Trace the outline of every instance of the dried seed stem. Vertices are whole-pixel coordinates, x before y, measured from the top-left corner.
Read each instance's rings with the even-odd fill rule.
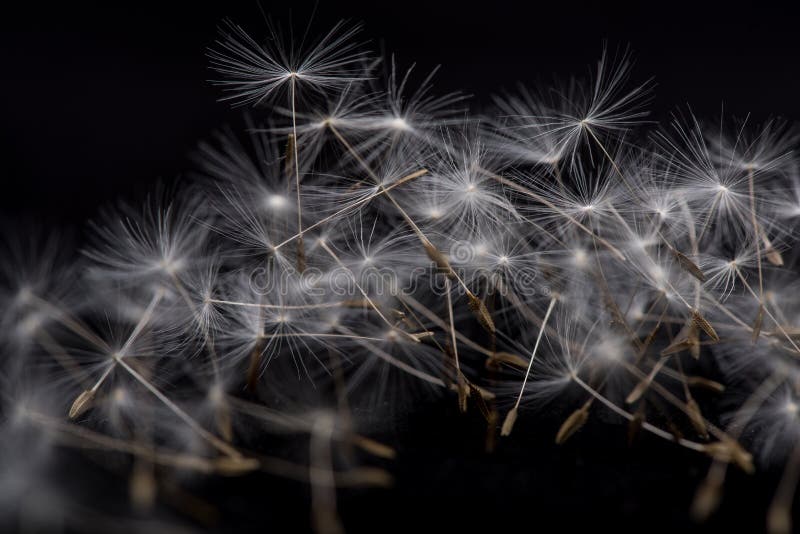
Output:
[[[458,400],[460,412],[466,412],[467,406],[468,391],[465,378],[461,370],[458,352],[458,347],[454,322],[454,318],[451,293],[451,283],[450,278],[446,278],[446,296],[449,324],[449,329],[456,371],[456,384],[458,392]]]
[[[554,211],[574,225],[579,229],[598,241],[602,246],[608,250],[620,261],[626,261],[625,256],[613,245],[605,239],[599,236],[574,217],[531,189],[527,188],[508,179],[484,169],[481,169],[482,172],[499,183],[526,195],[543,204]]]
[[[302,225],[302,206],[298,149],[298,143],[296,123],[296,76],[292,73],[290,81],[290,91],[292,126],[292,134],[291,143],[293,151],[293,158],[296,194],[297,212],[297,225],[298,231],[301,235],[297,241],[297,268],[300,273],[304,272],[305,268],[305,252],[302,237],[303,226]]]
[[[421,169],[401,178],[389,185],[378,189],[376,192],[371,194],[366,197],[351,203],[330,215],[325,217],[306,227],[301,231],[278,244],[271,249],[275,252],[292,241],[301,237],[310,231],[326,223],[336,219],[368,203],[372,200],[387,193],[397,187],[428,173],[427,169]]]
[[[546,325],[557,301],[554,296],[550,301],[546,312],[538,333],[534,347],[532,351],[522,384],[514,406],[507,415],[504,421],[501,431],[501,436],[508,436],[511,432],[517,416],[517,412],[523,396],[536,354],[545,330]]]
[[[673,434],[653,425],[643,420],[642,428],[653,434],[671,442],[675,442],[686,448],[700,452],[706,452],[705,444],[699,443],[683,438],[676,438]],[[619,407],[596,390],[579,378],[577,374],[573,374],[572,378],[578,385],[611,410],[629,421],[633,420],[635,416],[627,411]]]
[[[214,435],[207,430],[164,394],[149,381],[125,362],[121,356],[115,356],[116,364],[120,366],[149,391],[160,401],[202,438],[219,451],[228,456],[236,458],[241,458],[242,456],[237,450],[224,441]]]

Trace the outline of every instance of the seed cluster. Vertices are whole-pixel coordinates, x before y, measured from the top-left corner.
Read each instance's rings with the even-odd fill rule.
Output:
[[[129,481],[128,497],[136,508],[149,510],[172,475],[237,476],[260,470],[310,484],[313,527],[324,533],[341,528],[336,511],[336,488],[389,484],[389,473],[369,466],[370,458],[394,458],[392,446],[371,439],[432,393],[486,418],[488,448],[515,437],[513,428],[530,424],[555,401],[570,408],[553,440],[581,439],[579,431],[598,411],[626,426],[631,439],[646,433],[711,457],[710,473],[696,495],[692,511],[700,520],[715,511],[728,467],[751,472],[761,466],[786,466],[767,518],[776,533],[791,529],[791,505],[800,469],[800,312],[797,243],[800,191],[796,128],[780,120],[702,122],[687,112],[662,129],[645,122],[651,84],[628,84],[629,56],[604,52],[591,79],[499,96],[485,113],[467,113],[461,94],[433,95],[431,74],[415,84],[415,72],[399,72],[393,59],[380,63],[357,40],[357,27],[338,25],[310,46],[292,47],[276,31],[264,45],[228,22],[208,55],[226,99],[253,107],[244,136],[225,131],[199,148],[199,177],[179,189],[157,192],[141,209],[123,206],[108,212],[80,260],[62,258],[63,245],[53,234],[32,244],[8,240],[2,266],[0,513],[32,520],[22,501],[37,497],[36,521],[82,528],[75,496],[51,468],[66,448],[88,449]],[[726,415],[709,419],[695,395],[709,390]],[[292,438],[293,452],[271,445]]]

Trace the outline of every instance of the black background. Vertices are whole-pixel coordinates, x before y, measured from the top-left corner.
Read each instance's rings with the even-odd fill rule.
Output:
[[[222,18],[228,15],[258,36],[266,29],[257,3],[211,5],[122,3],[113,7],[33,6],[0,15],[0,207],[7,232],[21,219],[78,229],[102,207],[118,199],[142,197],[157,181],[171,182],[192,167],[188,156],[199,141],[224,124],[238,121],[239,113],[216,101],[220,92],[209,85],[205,53]],[[603,2],[485,2],[481,4],[376,0],[372,2],[320,2],[311,28],[324,29],[341,18],[365,22],[364,36],[377,48],[396,53],[402,65],[415,62],[422,71],[443,64],[435,85],[439,91],[462,90],[473,95],[476,109],[498,90],[523,83],[549,82],[554,75],[587,74],[607,38],[611,46],[630,45],[637,59],[634,80],[656,79],[653,120],[665,121],[676,107],[688,105],[701,116],[750,114],[757,122],[775,114],[794,120],[800,118],[798,19],[791,11],[764,3],[709,5],[642,2],[639,6],[613,6]],[[693,490],[706,471],[707,460],[648,438],[631,450],[626,446],[625,429],[592,420],[578,436],[560,449],[551,444],[560,418],[526,424],[491,457],[483,453],[480,421],[458,416],[450,405],[436,405],[403,423],[400,459],[393,465],[398,485],[392,491],[344,494],[341,513],[352,531],[425,530],[434,525],[442,531],[505,530],[517,522],[523,531],[589,526],[641,531],[694,529],[686,514]],[[225,484],[219,491],[237,511],[227,524],[259,529],[271,521],[291,520],[300,531],[308,525],[305,488],[258,481]],[[734,475],[722,512],[709,526],[761,531],[773,481],[769,475],[748,477]],[[290,21],[303,31],[315,6],[311,2],[263,2],[261,7],[278,22]]]

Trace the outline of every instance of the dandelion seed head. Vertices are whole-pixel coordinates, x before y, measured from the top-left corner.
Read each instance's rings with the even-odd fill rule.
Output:
[[[435,208],[431,208],[428,212],[428,216],[432,219],[437,219],[441,218],[443,214],[442,210]]]
[[[52,404],[57,418],[39,431],[67,438],[61,443],[124,452],[158,464],[157,474],[200,466],[202,471],[251,459],[250,447],[270,440],[243,433],[280,431],[281,439],[310,439],[308,479],[314,493],[371,470],[346,472],[341,447],[383,450],[368,434],[417,401],[416,387],[459,398],[460,409],[528,404],[585,402],[577,416],[609,409],[629,420],[648,417],[639,429],[705,453],[738,440],[769,457],[800,440],[797,345],[800,334],[795,217],[800,217],[800,173],[794,151],[798,133],[774,121],[733,131],[680,115],[668,132],[653,124],[655,142],[643,130],[650,84],[629,85],[630,55],[604,52],[590,80],[574,79],[551,90],[520,90],[495,99],[494,108],[479,117],[459,109],[462,94],[434,95],[431,72],[416,84],[414,69],[400,70],[391,58],[385,79],[374,75],[378,64],[354,39],[356,28],[339,24],[318,40],[303,38],[299,48],[275,31],[263,42],[228,22],[208,54],[226,99],[264,111],[266,126],[247,118],[246,138],[222,131],[198,148],[198,182],[151,198],[142,209],[119,206],[95,223],[93,240],[80,262],[17,262],[14,254],[0,254],[0,411],[33,427],[49,420],[38,411]],[[745,428],[714,427],[714,443],[687,425],[678,441],[669,421],[694,422],[688,388],[722,386],[694,373],[717,368],[739,391],[722,400],[758,393],[764,403],[741,402],[733,420],[751,409]],[[761,391],[773,375],[779,387]],[[21,380],[30,374],[48,385]],[[74,399],[65,420],[64,400]]]
[[[308,86],[319,91],[330,91],[339,90],[352,83],[365,80],[364,61],[368,56],[352,38],[360,28],[337,24],[321,39],[301,50],[293,47],[294,43],[286,43],[282,35],[273,28],[272,39],[264,44],[257,42],[241,27],[227,20],[220,30],[218,39],[208,53],[212,67],[222,78],[214,81],[229,94],[223,99],[239,104],[258,104],[271,100],[288,89],[296,91],[297,87],[286,88],[290,85]]]
[[[269,208],[279,210],[283,209],[287,206],[288,202],[285,196],[274,194],[270,194],[266,199],[266,203]]]
[[[402,117],[395,117],[387,120],[387,125],[389,128],[401,131],[407,131],[411,129],[411,127],[407,121]]]
[[[583,249],[578,248],[572,250],[572,260],[575,266],[582,269],[587,267],[589,264],[589,254]]]
[[[615,336],[609,335],[603,335],[596,343],[591,352],[598,358],[607,362],[619,362],[625,359],[629,353],[625,340]]]
[[[23,339],[28,339],[34,337],[36,334],[46,322],[47,318],[44,313],[28,313],[19,323],[17,327],[17,337]]]

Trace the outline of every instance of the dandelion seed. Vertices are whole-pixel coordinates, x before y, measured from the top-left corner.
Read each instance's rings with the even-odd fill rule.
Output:
[[[275,93],[296,81],[320,90],[335,89],[351,83],[368,79],[363,67],[368,55],[351,39],[360,31],[358,26],[349,27],[341,23],[336,25],[321,39],[304,50],[300,50],[285,42],[281,34],[272,28],[272,39],[265,45],[259,44],[239,26],[230,21],[226,21],[215,44],[208,53],[212,68],[225,78],[215,82],[231,93],[227,98],[242,104],[257,104],[274,97]]]

